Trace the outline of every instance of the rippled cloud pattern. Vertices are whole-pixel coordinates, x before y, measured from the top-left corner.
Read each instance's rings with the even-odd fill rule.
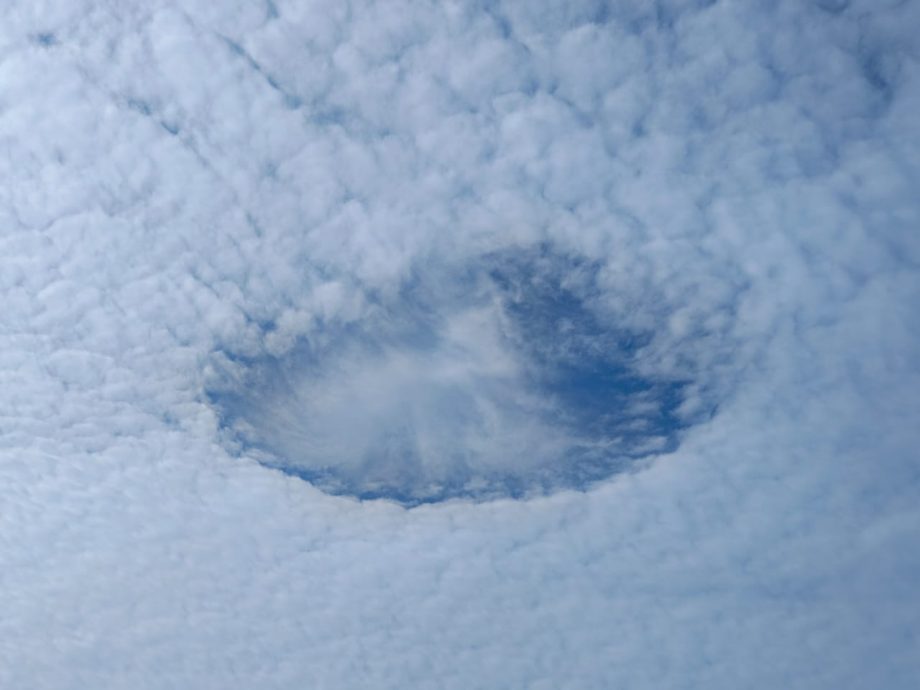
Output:
[[[920,195],[920,3],[907,0],[687,0],[432,2],[10,0],[0,20],[0,683],[5,688],[705,688],[914,688],[918,674],[920,551]]]

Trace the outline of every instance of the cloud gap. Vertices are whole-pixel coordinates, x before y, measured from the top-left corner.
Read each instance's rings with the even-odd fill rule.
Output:
[[[252,455],[264,464],[310,482],[329,493],[390,500],[409,505],[459,498],[523,497],[564,488],[586,488],[593,483],[637,466],[642,459],[674,450],[689,421],[678,413],[690,380],[651,375],[637,366],[652,334],[623,330],[592,306],[597,297],[597,264],[543,247],[489,253],[464,266],[433,266],[415,272],[394,297],[369,294],[367,312],[356,323],[326,321],[300,336],[285,353],[245,355],[216,351],[205,397],[219,414],[225,439],[235,450]]]

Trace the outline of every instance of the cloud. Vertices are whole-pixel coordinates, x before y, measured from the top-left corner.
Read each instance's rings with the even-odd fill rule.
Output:
[[[911,687],[916,674],[917,559],[918,259],[917,7],[897,2],[714,2],[354,4],[276,1],[260,3],[13,3],[0,30],[0,514],[0,685],[7,687],[665,687]],[[627,438],[598,468],[571,449],[610,444]],[[319,490],[388,495],[419,507],[332,495]]]

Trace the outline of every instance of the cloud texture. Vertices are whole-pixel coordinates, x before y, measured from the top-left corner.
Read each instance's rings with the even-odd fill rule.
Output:
[[[916,418],[920,408],[920,247],[919,4],[911,2],[399,2],[371,3],[15,2],[4,11],[0,40],[0,684],[10,688],[671,687],[910,688],[919,672],[920,482]],[[414,508],[331,495],[318,490],[421,500],[462,497]]]

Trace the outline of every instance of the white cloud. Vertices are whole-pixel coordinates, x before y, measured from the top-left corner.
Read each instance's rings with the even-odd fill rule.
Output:
[[[655,3],[346,4],[275,1],[260,3],[15,3],[5,10],[0,36],[0,681],[2,687],[671,687],[909,688],[917,675],[918,489],[918,239],[918,4],[897,2]],[[563,491],[526,500],[451,501],[414,508],[335,497],[258,463],[256,450],[236,452],[205,392],[219,363],[244,377],[259,414],[313,444],[360,449],[410,408],[418,421],[404,433],[437,449],[484,447],[483,456],[506,460],[502,447],[533,446],[512,466],[550,456],[558,428],[524,409],[565,410],[558,393],[523,402],[535,361],[591,347],[592,338],[547,340],[537,317],[510,318],[513,290],[538,303],[540,279],[558,293],[553,271],[602,332],[633,335],[631,370],[651,380],[687,380],[680,408],[691,426],[678,449],[583,491]],[[487,257],[534,257],[550,257],[506,292],[471,289],[470,274],[489,286]],[[292,393],[259,389],[271,361],[291,366],[306,340],[323,356],[291,373]],[[459,398],[479,401],[476,425],[454,416]]]

